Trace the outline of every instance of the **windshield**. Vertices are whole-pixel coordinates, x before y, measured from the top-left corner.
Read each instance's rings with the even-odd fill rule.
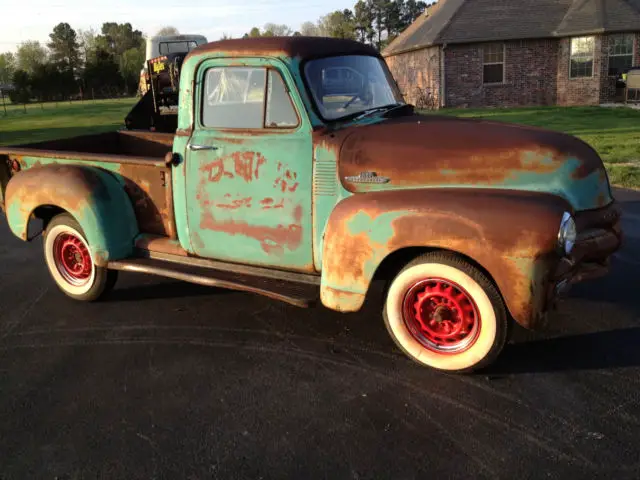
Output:
[[[304,68],[304,73],[315,103],[323,118],[327,120],[334,120],[379,107],[402,104],[404,103],[401,95],[397,88],[385,63],[380,59],[373,56],[364,56],[351,55],[345,56],[331,57],[309,61]]]
[[[186,53],[190,51],[198,46],[195,40],[185,41],[163,42],[159,43],[159,52],[161,55],[165,55],[173,53]]]

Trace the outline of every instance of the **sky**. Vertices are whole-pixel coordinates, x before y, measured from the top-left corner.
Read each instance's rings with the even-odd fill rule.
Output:
[[[129,23],[147,35],[153,35],[162,27],[168,25],[175,26],[181,33],[203,34],[211,41],[219,39],[225,33],[238,37],[255,26],[262,27],[266,22],[285,23],[295,30],[305,21],[315,21],[324,14],[339,9],[352,8],[357,0],[306,0],[306,2],[290,0],[106,0],[0,0],[0,10],[3,20],[0,24],[0,52],[9,51],[14,52],[20,43],[29,40],[37,40],[46,45],[49,39],[48,35],[59,22],[68,22],[76,31],[92,28],[99,32],[103,22]]]

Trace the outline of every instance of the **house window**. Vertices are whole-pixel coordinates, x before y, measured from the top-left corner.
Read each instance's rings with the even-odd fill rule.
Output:
[[[500,44],[496,45],[488,45],[483,48],[483,84],[496,84],[504,82],[504,61],[505,53],[504,44]]]
[[[595,38],[593,37],[577,37],[571,39],[570,72],[570,78],[590,77],[593,76],[594,50]]]
[[[609,37],[609,61],[608,74],[613,76],[621,74],[633,65],[634,38],[633,34],[618,34]]]

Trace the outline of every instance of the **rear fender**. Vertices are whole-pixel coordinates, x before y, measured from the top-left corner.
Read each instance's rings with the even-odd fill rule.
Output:
[[[322,267],[321,300],[326,307],[341,311],[358,311],[361,306],[376,271],[385,258],[402,249],[413,247],[453,251],[468,257],[486,271],[496,283],[512,316],[525,327],[532,324],[544,298],[544,282],[552,261],[557,261],[556,247],[558,231],[563,211],[571,211],[569,204],[559,197],[548,194],[517,191],[450,188],[375,192],[354,195],[340,202],[330,216],[324,237]]]
[[[130,201],[122,186],[113,175],[102,169],[86,166],[53,164],[24,170],[13,176],[8,183],[5,194],[7,219],[12,233],[26,241],[29,220],[35,209],[42,206],[54,206],[65,210],[77,220],[87,237],[95,263],[100,266],[104,266],[110,261],[129,257],[133,252],[133,241],[138,232],[136,218]]]

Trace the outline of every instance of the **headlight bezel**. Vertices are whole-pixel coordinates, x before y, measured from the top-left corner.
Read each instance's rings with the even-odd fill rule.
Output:
[[[565,255],[569,255],[575,246],[577,238],[577,230],[575,220],[570,212],[564,212],[560,224],[558,235],[558,246]]]

